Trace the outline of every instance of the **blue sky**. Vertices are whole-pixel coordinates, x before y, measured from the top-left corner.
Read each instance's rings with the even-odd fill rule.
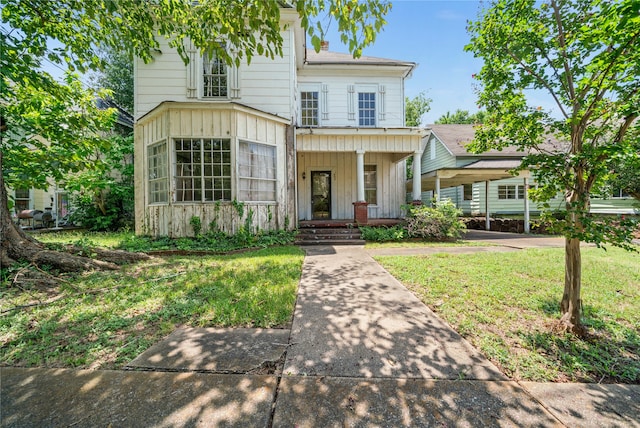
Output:
[[[406,81],[405,92],[406,96],[413,97],[423,90],[432,101],[430,111],[423,116],[423,124],[430,124],[448,111],[453,112],[457,109],[467,110],[474,114],[478,110],[473,86],[475,82],[471,75],[480,71],[483,62],[462,49],[470,41],[466,30],[467,20],[476,20],[480,9],[480,1],[392,0],[392,10],[387,16],[388,23],[378,36],[374,45],[364,50],[363,55],[395,59],[419,63],[412,77]],[[341,44],[334,24],[330,29],[328,37],[331,51],[348,52],[348,48]]]
[[[467,110],[474,114],[478,110],[472,75],[480,70],[483,62],[462,49],[470,41],[466,29],[467,20],[476,20],[480,7],[480,1],[454,0],[445,1],[425,0],[392,0],[392,11],[387,16],[388,23],[378,36],[375,44],[364,51],[364,55],[395,59],[419,63],[411,78],[406,81],[405,95],[412,98],[423,90],[432,101],[430,111],[423,116],[423,124],[430,124],[448,111],[453,112],[457,109]],[[327,38],[330,43],[330,51],[347,52],[347,47],[341,44],[335,23],[330,28]],[[62,71],[46,63],[44,68],[55,76],[62,76]]]

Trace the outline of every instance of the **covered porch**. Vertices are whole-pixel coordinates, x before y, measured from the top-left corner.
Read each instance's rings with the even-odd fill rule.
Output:
[[[358,224],[365,224],[378,219],[397,219],[401,217],[401,207],[405,202],[406,159],[413,156],[419,170],[422,151],[422,138],[427,131],[418,128],[304,128],[296,130],[297,162],[297,188],[298,218],[300,222],[309,221],[349,220]],[[413,196],[417,201],[421,198],[418,190]],[[417,186],[420,190],[420,179]]]
[[[530,205],[528,197],[528,193],[530,174],[529,170],[518,171],[514,177],[512,171],[520,166],[521,160],[488,159],[475,162],[464,166],[451,168],[444,168],[428,172],[421,175],[421,191],[433,191],[436,200],[440,200],[441,190],[447,188],[480,183],[484,183],[485,193],[484,201],[485,229],[489,231],[491,226],[490,219],[491,210],[490,183],[494,181],[517,177],[522,178],[524,189],[523,207],[524,219],[524,233],[530,233]],[[415,190],[414,181],[408,181],[407,186],[408,190]]]

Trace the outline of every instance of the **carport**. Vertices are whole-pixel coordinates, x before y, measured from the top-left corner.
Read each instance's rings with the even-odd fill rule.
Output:
[[[485,182],[485,218],[486,230],[490,230],[489,182],[514,177],[511,171],[520,166],[521,160],[485,159],[460,167],[448,168],[444,168],[422,174],[421,177],[421,183],[422,191],[433,191],[436,196],[436,200],[439,200],[440,194],[440,189],[481,182]],[[530,172],[529,170],[518,171],[516,176],[522,178],[524,182],[525,193],[524,204],[524,227],[525,233],[529,233],[529,224],[530,216],[529,201],[527,193],[529,184]],[[408,190],[411,191],[413,187],[413,181],[408,181]]]

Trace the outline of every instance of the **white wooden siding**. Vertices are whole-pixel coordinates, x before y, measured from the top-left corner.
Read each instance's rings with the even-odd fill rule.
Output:
[[[299,152],[297,157],[298,161],[298,216],[301,221],[311,219],[311,171],[331,171],[331,193],[332,219],[352,219],[354,215],[353,204],[356,200],[357,193],[356,156],[355,152],[339,153],[323,153]],[[369,213],[378,218],[397,218],[401,216],[401,206],[405,201],[404,179],[405,175],[405,162],[393,162],[393,155],[386,153],[365,153],[364,160],[365,165],[373,164],[377,166],[378,184],[377,192],[378,202],[377,206],[370,208]]]
[[[387,134],[382,131],[377,131],[377,133],[346,133],[343,135],[311,134],[298,133],[297,138],[297,147],[299,152],[311,151],[324,152],[355,152],[355,150],[364,150],[368,152],[388,152],[410,154],[421,149],[420,136],[417,134],[410,134],[400,135],[391,133]]]
[[[244,59],[238,68],[239,78],[239,98],[234,99],[241,103],[284,118],[291,118],[293,114],[292,103],[295,84],[295,60],[293,38],[294,31],[290,27],[281,33],[283,37],[283,56],[271,59],[264,56],[254,55],[249,66]],[[166,39],[159,40],[161,53],[154,54],[154,59],[149,65],[137,58],[135,66],[135,117],[140,118],[164,101],[198,101],[197,99],[187,98],[187,68],[175,49],[170,48]],[[220,102],[200,98],[199,102]],[[200,69],[201,58],[197,58],[199,63],[192,65]]]
[[[371,72],[345,70],[341,73],[330,73],[324,74],[314,71],[301,70],[298,75],[298,83],[302,85],[308,83],[321,83],[327,86],[327,119],[322,119],[322,125],[331,127],[336,126],[358,126],[358,115],[357,96],[353,97],[355,101],[350,101],[349,94],[349,85],[353,85],[356,93],[358,86],[375,85],[376,88],[384,87],[384,120],[376,114],[377,127],[404,127],[404,114],[403,81],[402,77],[382,73],[368,76]],[[349,119],[349,102],[354,102],[355,115],[353,119]],[[380,113],[379,107],[382,100],[381,94],[376,89],[376,107]]]

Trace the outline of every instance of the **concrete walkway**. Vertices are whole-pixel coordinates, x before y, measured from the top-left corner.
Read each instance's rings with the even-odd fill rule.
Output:
[[[188,329],[179,330],[131,362],[129,371],[101,371],[0,368],[0,427],[114,426],[167,427],[197,426],[208,427],[242,427],[515,426],[601,426],[640,427],[640,385],[601,385],[510,382],[470,345],[373,260],[362,247],[325,247],[308,248],[291,331]],[[532,241],[516,243],[523,236],[514,236],[508,247],[527,247]],[[491,241],[492,246],[467,248],[505,248]],[[500,241],[501,237],[482,235],[488,240]],[[539,241],[541,246],[550,246],[549,241]]]

